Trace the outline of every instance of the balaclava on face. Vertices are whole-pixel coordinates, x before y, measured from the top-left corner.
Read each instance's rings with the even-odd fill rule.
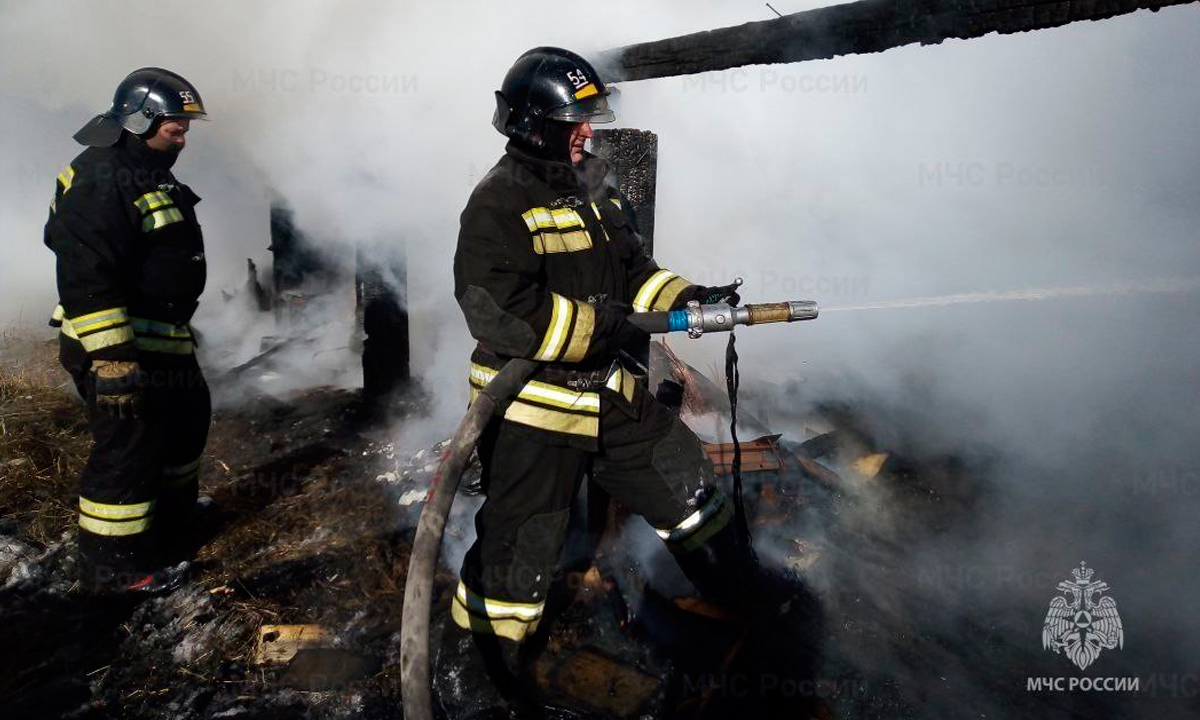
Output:
[[[531,148],[532,154],[547,160],[570,163],[570,137],[575,127],[575,123],[571,123],[552,120],[547,120],[544,124],[542,134],[544,145],[540,148]]]

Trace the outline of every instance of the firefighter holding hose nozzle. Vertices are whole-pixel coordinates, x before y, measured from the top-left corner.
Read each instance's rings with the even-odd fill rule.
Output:
[[[583,149],[595,123],[613,121],[609,90],[586,59],[563,49],[544,47],[525,52],[510,69],[499,92],[493,126],[509,139],[504,155],[475,188],[463,213],[454,265],[455,293],[477,346],[471,358],[470,381],[472,400],[513,357],[540,362],[518,393],[500,405],[477,443],[486,500],[475,517],[477,539],[464,559],[441,655],[465,663],[481,662],[503,704],[521,715],[536,714],[539,704],[518,650],[542,620],[547,594],[566,531],[570,504],[584,474],[655,528],[697,590],[709,600],[735,601],[752,560],[734,533],[731,501],[718,489],[712,466],[695,435],[649,391],[636,358],[644,356],[650,336],[630,320],[631,314],[680,310],[690,302],[738,304],[736,285],[703,288],[657,265],[644,251],[628,201],[606,182],[607,165]]]

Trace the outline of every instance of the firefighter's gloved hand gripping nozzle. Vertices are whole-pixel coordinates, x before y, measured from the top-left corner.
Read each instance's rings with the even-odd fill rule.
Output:
[[[509,361],[478,395],[444,451],[428,491],[412,547],[403,603],[401,635],[401,673],[404,716],[410,720],[434,720],[431,693],[429,627],[434,574],[446,521],[463,472],[482,432],[498,405],[515,395],[538,366],[536,361],[518,358]],[[727,303],[704,304],[694,301],[681,310],[635,313],[627,317],[629,321],[652,335],[685,331],[692,339],[711,332],[732,332],[735,326],[813,320],[819,315],[816,301],[795,301],[739,306]],[[731,402],[732,425],[736,425],[737,358],[731,334],[726,366]],[[735,502],[740,505],[740,475],[735,472]],[[739,506],[739,524],[744,525],[745,514]],[[739,532],[748,543],[748,531],[743,526]],[[734,434],[736,471],[739,454]],[[733,286],[740,286],[742,282],[738,277]]]

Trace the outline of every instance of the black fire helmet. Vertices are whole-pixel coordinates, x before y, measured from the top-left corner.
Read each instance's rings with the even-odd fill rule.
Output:
[[[83,146],[108,147],[115,143],[123,129],[140,136],[148,132],[160,118],[206,119],[206,113],[200,95],[194,86],[178,74],[161,68],[148,67],[135,70],[123,79],[115,91],[111,108],[91,120],[72,137]]]
[[[534,150],[540,150],[546,146],[545,125],[546,120],[574,123],[589,121],[593,123],[612,122],[616,117],[610,106],[610,97],[615,100],[616,88],[607,87],[591,64],[579,55],[564,49],[552,47],[539,47],[523,53],[506,74],[500,90],[495,93],[497,106],[492,124],[499,132]]]

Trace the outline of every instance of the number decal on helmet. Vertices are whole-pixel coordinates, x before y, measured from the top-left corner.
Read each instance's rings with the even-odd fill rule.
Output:
[[[576,89],[579,89],[588,83],[587,77],[583,70],[578,68],[573,71],[568,71],[567,76]]]

